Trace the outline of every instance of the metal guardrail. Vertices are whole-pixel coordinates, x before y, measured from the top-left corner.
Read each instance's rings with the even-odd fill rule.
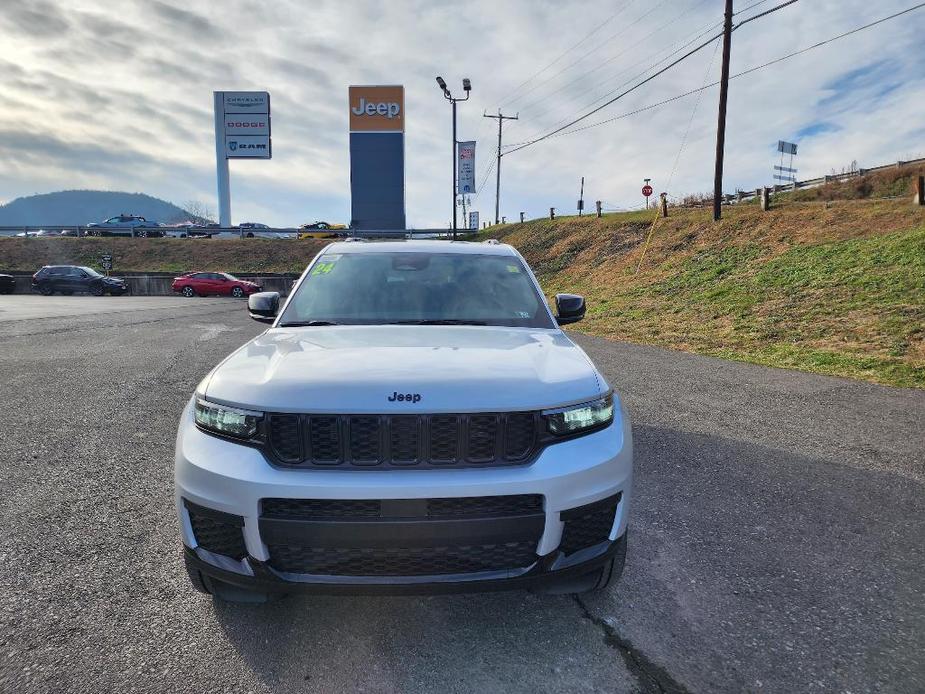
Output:
[[[371,230],[341,229],[257,228],[221,227],[195,227],[191,228],[177,227],[87,227],[83,225],[46,225],[20,226],[0,226],[0,236],[10,237],[15,236],[31,238],[84,237],[128,238],[133,237],[162,237],[185,238],[196,235],[249,238],[298,238],[299,234],[328,232],[332,241],[336,238],[451,238],[453,234],[452,230],[442,229]],[[475,230],[457,230],[457,238],[463,238],[478,232]]]
[[[907,161],[900,160],[894,163],[868,168],[859,168],[855,171],[833,174],[795,182],[790,184],[776,184],[769,187],[772,192],[783,192],[816,187],[833,182],[842,182],[880,171],[908,166],[925,164],[925,157]],[[725,201],[735,202],[754,199],[757,191],[741,191],[734,195],[725,194]]]

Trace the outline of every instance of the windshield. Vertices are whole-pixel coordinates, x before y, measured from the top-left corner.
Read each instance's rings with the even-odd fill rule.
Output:
[[[79,268],[91,276],[95,277],[102,276],[100,273],[93,269],[88,267],[82,266]]]
[[[520,259],[512,256],[447,253],[369,253],[325,254],[316,261],[282,316],[279,326],[313,323],[355,324],[467,324],[545,328],[554,328],[543,298]]]
[[[240,281],[236,277],[228,273],[219,273],[220,276],[223,277],[228,280],[233,281]]]

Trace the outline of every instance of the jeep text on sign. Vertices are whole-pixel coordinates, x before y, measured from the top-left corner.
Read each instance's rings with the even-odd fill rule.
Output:
[[[349,123],[351,132],[363,131],[370,132],[385,131],[404,132],[404,91],[402,86],[349,86]]]

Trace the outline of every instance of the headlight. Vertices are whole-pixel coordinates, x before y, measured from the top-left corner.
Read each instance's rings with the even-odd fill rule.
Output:
[[[258,432],[258,426],[263,417],[263,413],[235,408],[216,404],[197,397],[195,409],[195,422],[204,429],[228,436],[245,439],[254,438]]]
[[[589,429],[605,426],[613,420],[614,412],[613,398],[612,393],[598,400],[569,407],[546,411],[542,413],[547,425],[548,432],[556,436],[565,436]]]

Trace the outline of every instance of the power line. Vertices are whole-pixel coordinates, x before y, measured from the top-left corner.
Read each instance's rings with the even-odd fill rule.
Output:
[[[925,7],[925,3],[921,3],[907,9],[838,35],[829,38],[812,45],[779,57],[739,72],[730,76],[730,80],[744,76],[772,66],[815,49],[870,28],[918,9]],[[699,88],[693,89],[658,102],[641,107],[614,117],[556,134],[556,137],[572,134],[597,127],[653,109],[717,86],[720,81],[715,81]],[[520,143],[513,143],[507,146],[516,148],[522,145],[528,144],[532,141],[527,141]]]
[[[554,60],[543,68],[532,75],[516,87],[509,93],[506,101],[502,105],[512,98],[518,91],[544,72],[556,64],[569,53],[585,41],[602,29],[632,4],[636,0],[627,0],[621,8],[614,13],[607,19],[586,35],[580,40],[567,49]]]
[[[717,34],[684,55],[670,64],[602,105],[562,126],[544,135],[525,143],[520,146],[505,153],[509,154],[546,139],[568,128],[598,112],[659,76],[681,62],[709,45],[722,34]]]
[[[721,33],[712,37],[707,41],[699,45],[668,65],[598,107],[562,126],[546,134],[504,153],[509,154],[515,152],[546,139],[584,120],[634,91],[672,68],[709,45],[723,34]],[[733,30],[748,22],[776,11],[797,2],[797,0],[788,0],[788,1],[772,9],[748,19],[734,26]]]
[[[690,12],[708,0],[701,0],[697,4],[678,14],[672,20],[656,29],[593,68],[587,71],[579,77],[546,94],[543,98],[535,100],[522,107],[522,111],[527,111],[536,105],[563,91],[570,86],[586,79],[591,75],[646,41],[656,34],[662,34],[665,29],[681,19]],[[610,80],[627,71],[632,67],[647,61],[643,59],[610,76]],[[552,106],[539,113],[531,116],[536,119],[556,107]],[[578,95],[579,96],[593,90],[594,86]],[[707,30],[717,25],[713,22]]]
[[[605,46],[610,45],[610,41],[629,30],[633,26],[637,24],[650,15],[667,2],[667,0],[661,0],[646,12],[642,15],[632,22],[626,25],[619,31],[605,39],[603,42],[557,72],[524,92],[519,96],[512,99],[507,99],[503,104],[511,104],[521,99],[528,94],[559,76],[579,63],[588,56]]]
[[[625,86],[631,84],[636,80],[694,43],[723,22],[718,23],[712,23],[684,43],[653,63],[632,77],[622,82],[615,87],[583,106],[580,110],[584,110],[593,106]],[[636,62],[611,77],[615,77],[642,63],[646,62],[647,58]],[[555,122],[552,127],[556,127],[569,120],[572,116],[568,116]],[[538,119],[551,108],[533,116]],[[577,95],[581,96],[594,88],[593,87]]]

